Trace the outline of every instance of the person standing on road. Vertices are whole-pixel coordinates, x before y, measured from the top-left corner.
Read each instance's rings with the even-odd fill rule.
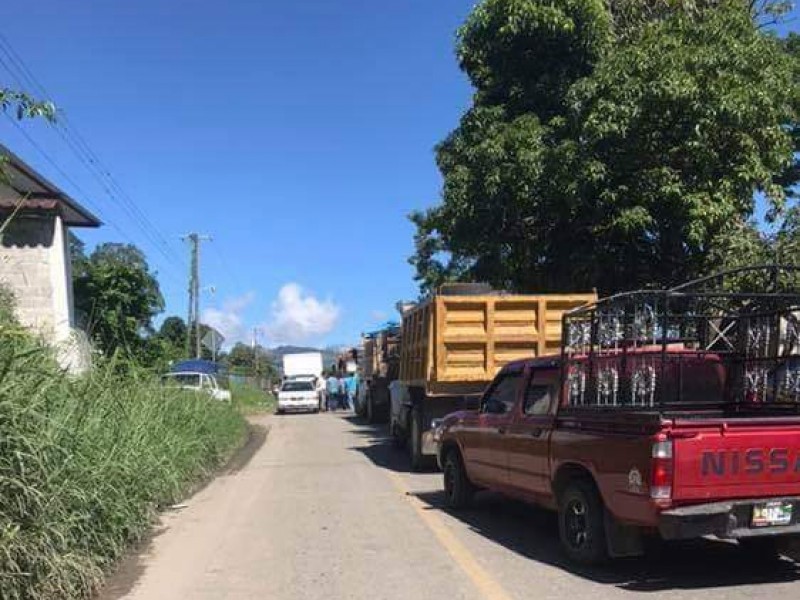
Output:
[[[335,411],[339,402],[339,391],[340,387],[339,380],[332,371],[326,381],[327,398],[329,411]]]
[[[338,381],[339,381],[339,405],[342,410],[347,410],[347,390],[344,376],[340,374]]]
[[[355,410],[355,402],[358,386],[358,378],[356,373],[352,373],[348,375],[345,381],[346,392],[347,394],[347,398],[350,410]]]

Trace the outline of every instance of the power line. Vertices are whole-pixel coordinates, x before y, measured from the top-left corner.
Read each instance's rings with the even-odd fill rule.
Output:
[[[62,113],[53,124],[53,128],[109,197],[119,205],[139,228],[148,240],[169,261],[184,262],[169,244],[164,236],[121,186],[85,139],[71,123],[66,114]],[[51,97],[47,90],[36,78],[10,43],[7,38],[0,33],[0,51],[6,57],[5,61],[0,55],[0,63],[18,83],[21,87],[32,89],[44,98]]]
[[[28,142],[60,175],[69,184],[83,197],[84,202],[90,206],[99,216],[124,238],[130,243],[135,245],[135,241],[113,221],[106,216],[100,206],[93,202],[83,188],[57,163],[15,119],[6,113],[4,113],[6,117],[16,129]],[[176,277],[175,272],[169,274],[174,278]]]

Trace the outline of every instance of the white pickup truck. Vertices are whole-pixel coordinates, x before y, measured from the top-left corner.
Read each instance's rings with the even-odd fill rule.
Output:
[[[221,387],[215,375],[207,373],[191,372],[174,372],[163,375],[161,379],[164,385],[177,387],[184,390],[193,391],[210,395],[213,399],[221,401],[230,402],[232,398],[231,392]]]

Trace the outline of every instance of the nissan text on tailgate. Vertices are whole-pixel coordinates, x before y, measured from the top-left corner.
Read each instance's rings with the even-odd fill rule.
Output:
[[[562,547],[571,560],[593,564],[609,557],[641,554],[645,537],[656,536],[670,540],[713,536],[734,541],[757,557],[776,556],[800,532],[800,270],[788,267],[749,267],[720,274],[665,291],[630,292],[564,314],[561,355],[518,361],[504,367],[485,392],[479,410],[453,413],[436,423],[435,435],[447,502],[453,508],[463,508],[478,489],[489,489],[557,510]]]

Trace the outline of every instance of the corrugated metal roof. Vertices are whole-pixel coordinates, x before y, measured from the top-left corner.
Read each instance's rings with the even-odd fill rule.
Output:
[[[56,186],[46,179],[7,148],[0,143],[0,155],[6,159],[3,168],[8,182],[4,187],[8,190],[8,185],[16,192],[15,197],[0,197],[0,209],[5,210],[15,208],[22,197],[28,196],[25,206],[25,210],[57,210],[61,215],[66,225],[77,227],[99,227],[102,223],[98,218]]]

